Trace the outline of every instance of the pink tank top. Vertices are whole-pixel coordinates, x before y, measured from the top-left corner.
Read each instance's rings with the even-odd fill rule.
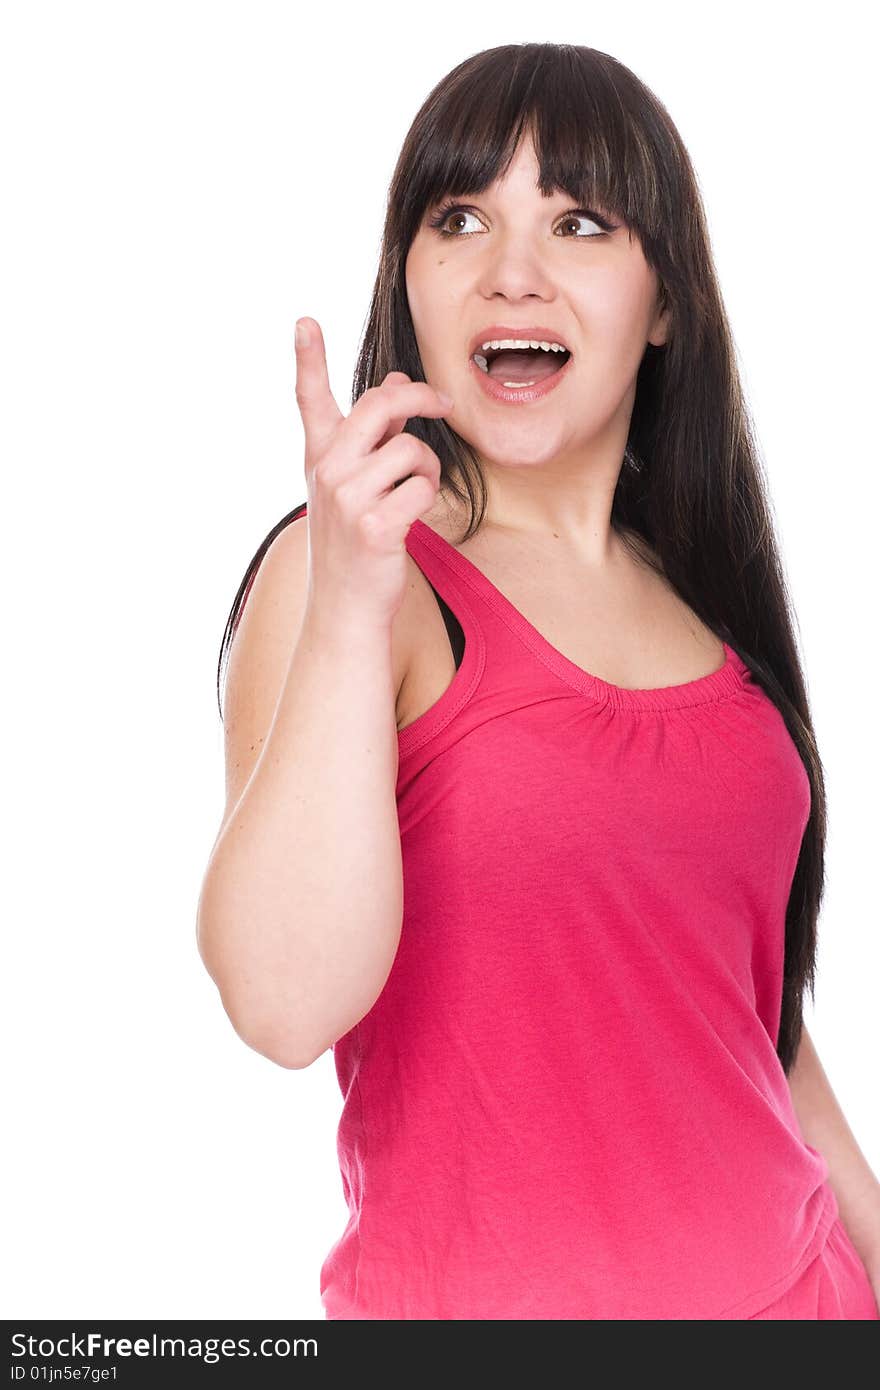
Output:
[[[398,812],[404,871],[404,915],[400,943],[388,980],[373,1007],[332,1049],[344,1103],[336,1142],[349,1221],[320,1268],[321,1301],[329,1319],[745,1319],[781,1295],[820,1251],[838,1212],[826,1161],[802,1136],[775,1046],[780,1014],[786,905],[810,808],[810,784],[782,716],[727,643],[724,666],[701,679],[657,689],[625,689],[588,674],[551,645],[473,563],[419,519],[409,530],[406,549],[464,629],[465,653],[451,685],[429,710],[399,733]]]

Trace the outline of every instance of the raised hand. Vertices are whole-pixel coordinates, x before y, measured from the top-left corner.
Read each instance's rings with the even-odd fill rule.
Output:
[[[296,398],[304,426],[310,561],[309,603],[323,610],[356,611],[361,620],[389,626],[404,596],[406,580],[405,538],[413,521],[432,507],[440,484],[440,460],[428,444],[403,431],[408,419],[415,416],[438,418],[448,414],[453,402],[426,382],[414,382],[403,372],[391,371],[379,386],[365,390],[346,418],[331,393],[322,331],[314,318],[300,319],[309,341],[296,346]]]

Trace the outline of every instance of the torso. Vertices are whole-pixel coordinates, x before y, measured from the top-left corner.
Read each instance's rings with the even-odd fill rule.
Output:
[[[457,542],[464,525],[456,521],[440,495],[435,504],[420,519],[461,552],[505,595],[539,633],[576,665],[608,682],[627,688],[653,688],[696,680],[723,666],[725,653],[721,641],[693,612],[664,577],[638,562],[615,536],[614,558],[601,569],[588,566],[560,541],[535,540],[484,526],[462,545]],[[408,556],[409,578],[406,594],[395,620],[398,682],[397,731],[413,722],[437,701],[456,675],[455,661],[438,601],[418,565]]]

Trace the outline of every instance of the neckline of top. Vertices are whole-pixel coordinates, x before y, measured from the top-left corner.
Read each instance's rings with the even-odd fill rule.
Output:
[[[655,688],[631,688],[619,686],[584,670],[555,647],[472,561],[429,525],[417,517],[410,530],[440,558],[452,566],[458,575],[494,609],[546,666],[572,687],[594,701],[620,709],[664,709],[685,707],[719,700],[739,690],[749,673],[749,667],[729,643],[722,639],[725,659],[721,667],[708,674],[683,683]]]

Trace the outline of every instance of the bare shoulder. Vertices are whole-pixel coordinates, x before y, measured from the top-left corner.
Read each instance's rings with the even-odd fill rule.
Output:
[[[304,516],[289,523],[271,542],[260,562],[245,595],[228,652],[222,702],[225,751],[226,791],[224,822],[237,803],[258,760],[273,716],[305,612],[308,576],[308,532]]]
[[[223,718],[226,754],[226,791],[227,813],[234,808],[255,767],[271,724],[306,611],[309,579],[309,538],[307,516],[302,516],[287,524],[269,545],[252,580],[229,649],[223,697]],[[418,619],[413,612],[413,599],[422,575],[408,555],[409,578],[405,598],[394,618],[392,629],[392,658],[394,686],[397,698],[403,685]]]
[[[306,603],[308,579],[308,532],[306,518],[300,517],[286,525],[272,541],[259,562],[240,609],[229,652],[224,718],[234,718],[242,713],[241,702],[262,701],[276,685],[275,679],[282,664],[286,666],[299,633]]]

